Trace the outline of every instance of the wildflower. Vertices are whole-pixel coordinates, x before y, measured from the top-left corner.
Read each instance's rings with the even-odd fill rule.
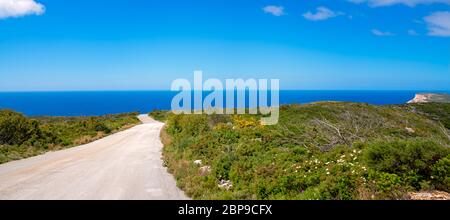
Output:
[[[329,172],[325,173],[328,175],[331,173]]]

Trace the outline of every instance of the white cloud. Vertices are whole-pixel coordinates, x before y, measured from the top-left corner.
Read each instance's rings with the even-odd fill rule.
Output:
[[[284,7],[280,6],[268,5],[270,6],[265,6],[263,9],[264,12],[267,13],[271,14],[275,16],[281,16],[285,14],[284,11]]]
[[[353,3],[361,4],[359,3],[367,3],[372,7],[390,6],[392,5],[401,4],[406,5],[410,7],[413,7],[420,4],[431,4],[438,3],[449,4],[450,6],[450,0],[346,0]]]
[[[428,29],[428,35],[432,36],[449,37],[450,37],[450,12],[448,11],[443,11],[439,12],[436,12],[431,14],[431,15],[424,17],[424,20],[427,25]]]
[[[394,34],[390,32],[386,31],[381,31],[377,29],[372,29],[371,31],[374,35],[379,36],[394,36]]]
[[[343,15],[343,13],[341,12],[335,12],[325,7],[318,7],[316,13],[311,12],[309,11],[303,14],[303,17],[309,20],[316,21],[324,20],[341,15]]]
[[[44,13],[45,9],[44,5],[43,5],[39,3],[35,2],[35,0],[0,0],[0,19],[2,19],[10,17],[18,17],[33,14],[39,15]]]

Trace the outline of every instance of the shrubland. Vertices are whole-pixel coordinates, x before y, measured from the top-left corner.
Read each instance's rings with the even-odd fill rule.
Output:
[[[432,103],[428,104],[377,106],[359,103],[321,102],[302,105],[289,105],[281,106],[279,123],[272,126],[264,126],[259,123],[260,115],[177,115],[161,112],[156,113],[165,117],[166,125],[161,134],[165,146],[163,152],[165,163],[176,178],[179,186],[190,196],[196,199],[385,199],[406,199],[408,192],[435,189],[450,192],[450,133],[449,128],[450,104]]]
[[[90,117],[34,117],[30,118],[16,112],[9,110],[0,110],[0,163],[11,161],[37,155],[48,151],[57,150],[87,143],[93,141],[110,134],[139,123],[139,121],[136,117],[138,113],[133,113],[110,115]]]
[[[170,115],[170,111],[160,110],[154,110],[148,114],[151,117],[156,120],[164,122],[167,120],[168,115]]]

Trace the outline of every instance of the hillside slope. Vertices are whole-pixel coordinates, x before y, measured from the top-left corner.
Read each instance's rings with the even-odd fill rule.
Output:
[[[407,192],[434,189],[450,192],[450,133],[445,123],[450,112],[450,104],[378,106],[356,103],[322,102],[303,105],[287,105],[281,107],[279,124],[272,126],[260,126],[258,116],[244,115],[237,116],[217,115],[168,115],[166,127],[161,136],[165,144],[164,157],[169,169],[176,177],[181,188],[189,195],[196,199],[398,199],[407,198]]]

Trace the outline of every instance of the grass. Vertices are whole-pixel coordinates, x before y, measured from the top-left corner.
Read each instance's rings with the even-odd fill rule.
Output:
[[[450,111],[450,104],[432,104],[376,106],[358,103],[323,102],[304,105],[286,105],[281,107],[279,124],[272,126],[260,126],[258,115],[176,115],[158,112],[166,118],[166,126],[161,135],[165,147],[163,151],[165,163],[176,178],[179,186],[190,196],[196,199],[405,199],[410,191],[435,189],[449,191],[450,185],[449,173],[450,133],[446,125]],[[229,181],[233,185],[228,190],[218,186],[221,180]],[[202,160],[202,165],[193,164],[195,160]]]
[[[88,143],[140,123],[136,117],[138,113],[131,113],[110,115],[91,117],[36,117],[28,118],[18,113],[8,110],[0,110],[0,163],[4,163],[9,161],[26,158],[44,153],[49,151],[53,151]]]

